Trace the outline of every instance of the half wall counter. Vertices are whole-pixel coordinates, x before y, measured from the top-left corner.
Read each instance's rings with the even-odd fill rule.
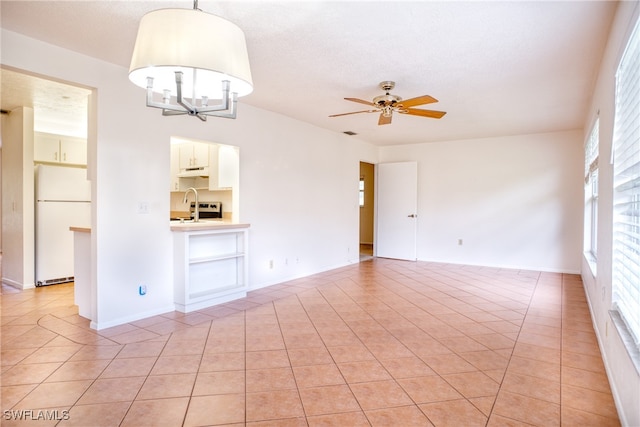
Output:
[[[91,282],[91,229],[86,227],[72,227],[68,228],[74,233],[74,301],[78,308],[79,315],[90,320],[93,328],[96,320],[96,312],[97,304],[96,297],[97,293],[95,288]]]

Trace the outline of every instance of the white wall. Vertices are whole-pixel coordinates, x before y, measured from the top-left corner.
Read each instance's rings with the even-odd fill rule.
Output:
[[[441,262],[576,273],[580,270],[582,195],[582,131],[552,133],[454,141],[382,148],[380,154],[380,162],[418,161],[418,259]]]
[[[95,88],[95,112],[90,106],[90,114],[97,118],[89,124],[89,173],[92,178],[93,211],[92,220],[93,277],[98,289],[98,329],[173,309],[172,268],[172,244],[168,218],[170,207],[169,180],[170,136],[177,136],[240,146],[241,166],[240,186],[241,190],[240,222],[251,222],[250,243],[249,282],[255,288],[358,261],[358,181],[360,160],[376,162],[377,150],[371,145],[345,135],[328,131],[240,103],[237,120],[212,119],[204,123],[191,117],[162,117],[160,110],[144,107],[145,92],[129,82],[126,69],[7,31],[2,32],[2,63],[20,69]],[[137,214],[138,202],[147,202],[150,214]],[[147,295],[141,298],[137,293],[139,283],[147,285]]]
[[[35,284],[35,266],[34,253],[35,241],[34,218],[34,181],[33,156],[33,124],[34,116],[33,109],[28,107],[15,108],[10,114],[2,115],[2,139],[3,143],[2,168],[2,224],[3,244],[2,281],[19,289],[33,288]]]
[[[582,276],[602,354],[623,425],[636,426],[640,425],[640,374],[636,371],[615,327],[612,323],[609,314],[611,308],[612,232],[613,215],[612,210],[612,197],[613,169],[610,163],[614,123],[615,87],[615,71],[634,25],[640,14],[640,2],[621,2],[618,8],[601,65],[588,116],[585,123],[585,138],[599,112],[599,198],[596,275],[592,272],[586,258],[582,258]]]

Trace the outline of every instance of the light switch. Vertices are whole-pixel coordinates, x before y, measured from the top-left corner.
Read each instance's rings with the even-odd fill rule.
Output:
[[[138,207],[138,214],[149,214],[149,207],[148,202],[139,202]]]

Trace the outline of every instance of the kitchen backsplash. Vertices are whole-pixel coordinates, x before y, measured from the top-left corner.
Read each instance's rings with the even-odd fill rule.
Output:
[[[223,216],[225,219],[231,214],[232,200],[232,190],[211,191],[203,189],[198,191],[198,198],[199,202],[222,202]],[[183,203],[184,197],[184,192],[171,192],[171,202],[170,211],[188,211],[190,203],[194,201],[194,197],[193,193],[189,192],[187,203]]]

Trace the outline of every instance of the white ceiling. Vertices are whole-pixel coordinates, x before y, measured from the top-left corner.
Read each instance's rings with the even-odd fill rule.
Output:
[[[239,116],[244,103],[269,110],[339,132],[350,131],[375,144],[386,145],[544,132],[582,128],[590,96],[616,5],[610,1],[372,1],[221,1],[199,0],[199,8],[226,18],[240,26],[246,35],[254,83],[254,93],[240,99]],[[165,7],[192,8],[192,1],[13,1],[1,0],[2,27],[128,68],[139,20],[146,12]],[[440,101],[420,108],[448,111],[441,120],[396,114],[391,125],[377,126],[378,114],[360,114],[329,118],[330,114],[364,110],[363,105],[345,101],[344,96],[369,100],[382,93],[377,84],[384,80],[394,80],[397,87],[391,92],[405,99],[427,94]],[[5,109],[5,86],[3,78],[2,105]],[[144,93],[141,89],[140,102],[144,102]]]

